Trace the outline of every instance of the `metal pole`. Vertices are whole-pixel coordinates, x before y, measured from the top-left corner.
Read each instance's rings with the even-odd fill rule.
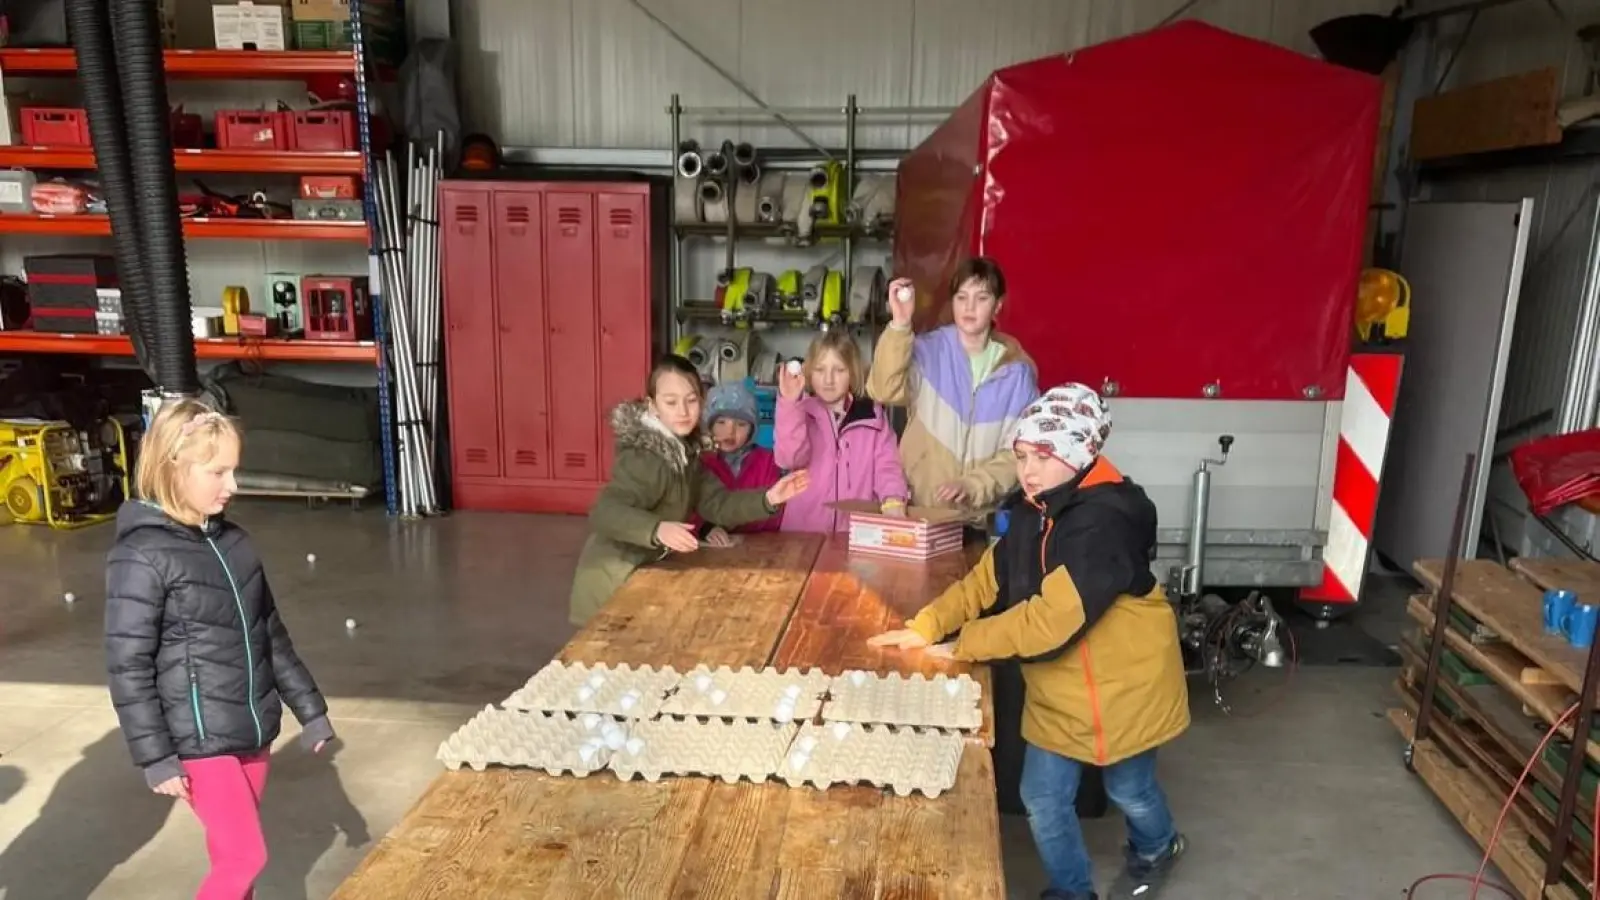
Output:
[[[1461,545],[1477,468],[1477,454],[1469,453],[1466,458],[1459,495],[1439,588],[1433,608],[1434,622],[1420,700],[1420,705],[1411,745],[1407,751],[1407,764],[1411,763],[1415,745],[1426,738],[1433,713],[1433,704],[1439,673],[1439,667],[1453,602],[1453,588],[1462,551]]]
[[[680,45],[705,64],[803,142],[830,161],[834,161],[834,157],[816,141],[789,119],[767,104],[739,79],[721,67],[652,11],[640,0],[628,0],[631,4],[661,28]]]
[[[1600,641],[1590,645],[1578,707],[1578,712],[1573,725],[1573,739],[1563,778],[1555,829],[1546,861],[1544,885],[1560,883],[1564,874],[1564,865],[1570,850],[1569,843],[1576,806],[1576,795],[1581,783],[1596,703],[1596,690],[1600,688]]]
[[[682,325],[678,322],[677,312],[685,297],[684,288],[685,281],[683,251],[683,238],[677,226],[676,213],[679,181],[674,170],[670,196],[669,211],[673,226],[669,229],[671,246],[670,264],[671,268],[669,299],[667,314],[669,321],[669,350],[675,348],[682,335]],[[668,110],[671,123],[671,148],[669,155],[678,153],[682,143],[682,108],[679,94],[673,93]]]
[[[390,353],[384,304],[378,293],[381,289],[381,277],[376,254],[381,241],[373,181],[378,171],[372,152],[362,0],[352,0],[350,5],[356,99],[356,118],[359,144],[367,176],[363,188],[363,208],[369,234],[369,301],[373,306],[374,339],[379,351],[377,355],[377,379],[380,435],[386,509],[392,515],[398,513],[399,491],[396,483],[395,436],[390,389]]]
[[[855,157],[857,118],[856,94],[849,94],[845,111],[845,159],[843,168],[839,210],[835,211],[838,221],[848,223],[848,211],[852,202],[854,182],[856,176]],[[847,304],[851,295],[854,270],[853,227],[846,230],[842,242],[843,255],[842,292]],[[849,320],[848,310],[845,311],[845,321]]]

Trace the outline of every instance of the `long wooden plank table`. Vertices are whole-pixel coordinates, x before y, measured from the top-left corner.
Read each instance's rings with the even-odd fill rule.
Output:
[[[1003,898],[1004,892],[992,763],[981,736],[968,745],[954,789],[935,799],[894,796],[872,788],[792,789],[776,782],[732,785],[697,777],[623,782],[605,772],[580,779],[512,769],[443,772],[334,895],[335,900],[407,898],[797,898]],[[910,654],[881,654],[863,646],[864,637],[898,621],[959,577],[968,561],[954,555],[925,565],[862,561],[818,536],[762,535],[732,547],[641,569],[557,657],[565,661],[671,665],[683,671],[696,665],[866,667],[884,671],[964,671],[961,664]]]

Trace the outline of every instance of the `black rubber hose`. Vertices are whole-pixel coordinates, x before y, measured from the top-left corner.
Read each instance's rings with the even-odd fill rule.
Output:
[[[121,78],[136,212],[154,319],[154,332],[146,337],[153,345],[157,387],[165,394],[195,395],[200,389],[194,347],[186,254],[179,216],[168,98],[166,89],[158,5],[147,0],[112,0],[111,11],[118,68]]]
[[[156,333],[133,198],[120,83],[116,70],[111,28],[106,0],[67,0],[66,11],[77,59],[101,189],[107,203],[118,273],[123,313],[137,359],[148,378],[156,382],[150,337]]]

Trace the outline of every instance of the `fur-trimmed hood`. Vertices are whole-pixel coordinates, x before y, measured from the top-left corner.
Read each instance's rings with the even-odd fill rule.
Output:
[[[617,451],[630,449],[643,451],[660,457],[680,472],[687,469],[691,451],[696,455],[711,448],[711,441],[699,429],[687,439],[674,435],[649,408],[648,400],[632,400],[619,404],[610,412],[610,422],[616,437]]]

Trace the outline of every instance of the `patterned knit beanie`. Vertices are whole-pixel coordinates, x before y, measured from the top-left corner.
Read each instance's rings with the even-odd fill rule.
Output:
[[[1112,419],[1099,394],[1082,384],[1069,383],[1051,389],[1025,409],[1014,433],[1013,441],[1048,447],[1052,455],[1077,470],[1084,470],[1099,456],[1111,430]]]

